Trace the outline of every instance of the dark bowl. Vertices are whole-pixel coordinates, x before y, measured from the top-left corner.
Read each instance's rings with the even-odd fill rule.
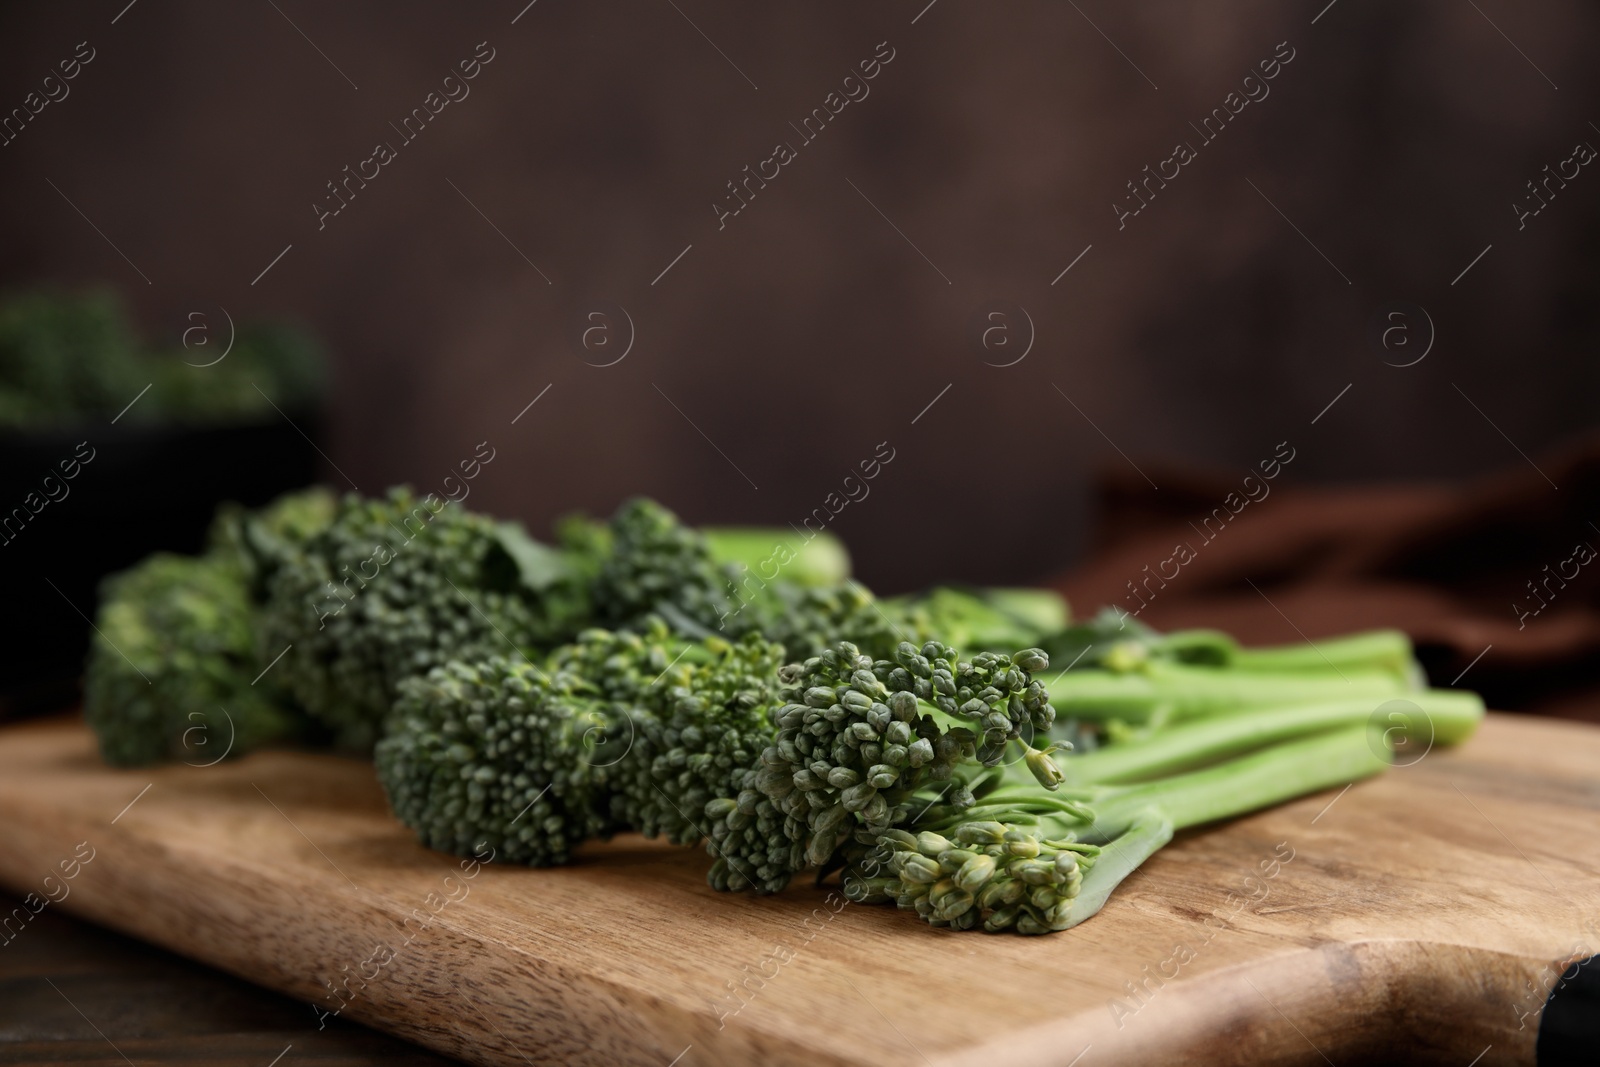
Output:
[[[217,505],[230,500],[253,507],[313,481],[317,473],[317,452],[295,425],[316,437],[316,418],[297,415],[294,420],[207,427],[132,425],[0,431],[0,571],[9,619],[0,646],[0,717],[59,706],[75,699],[101,579],[156,551],[199,551]]]

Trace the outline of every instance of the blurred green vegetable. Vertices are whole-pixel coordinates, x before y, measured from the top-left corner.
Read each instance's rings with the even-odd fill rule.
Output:
[[[85,676],[85,713],[107,762],[124,767],[171,759],[204,764],[302,733],[304,722],[270,679],[251,684],[268,662],[257,655],[255,629],[242,568],[226,551],[215,551],[201,558],[159,554],[105,581],[97,628]]]
[[[181,346],[153,346],[139,339],[118,299],[107,291],[92,291],[79,295],[43,290],[12,295],[0,303],[0,426],[27,428],[72,424],[90,417],[117,417],[137,395],[140,401],[125,414],[128,423],[205,425],[279,419],[278,411],[305,412],[317,408],[325,387],[325,359],[319,346],[304,332],[282,324],[241,323],[233,333],[225,317],[188,324]]]

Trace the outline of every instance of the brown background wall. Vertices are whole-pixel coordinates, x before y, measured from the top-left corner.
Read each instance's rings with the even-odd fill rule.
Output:
[[[1297,452],[1286,481],[1449,477],[1520,460],[1593,423],[1600,175],[1587,168],[1520,232],[1511,204],[1581,139],[1600,146],[1592,4],[1308,3],[837,3],[754,7],[715,0],[609,3],[538,0],[474,5],[112,2],[0,9],[0,107],[11,109],[85,39],[96,57],[0,156],[0,284],[107,281],[124,290],[146,328],[176,344],[190,312],[293,313],[319,330],[337,354],[328,456],[364,492],[404,479],[431,489],[485,438],[498,457],[474,486],[471,503],[542,527],[573,507],[605,512],[631,492],[652,493],[696,521],[799,522],[887,439],[896,458],[835,521],[868,581],[888,592],[941,577],[1019,581],[1061,567],[1087,546],[1091,476],[1098,468],[1164,456],[1246,472],[1288,439]],[[721,232],[711,206],[745,164],[754,165],[884,40],[895,59]],[[311,207],[345,164],[354,165],[483,41],[495,59],[322,231]],[[1121,231],[1111,206],[1146,164],[1153,166],[1284,40],[1295,59]],[[1439,336],[1425,361],[1386,367],[1366,337],[1373,314],[1396,299],[1426,307]],[[614,367],[578,343],[586,312],[610,305],[631,315],[637,342]],[[1011,322],[1012,348],[984,350],[973,322],[994,307],[1026,308],[1037,340],[1016,366],[1025,327]]]

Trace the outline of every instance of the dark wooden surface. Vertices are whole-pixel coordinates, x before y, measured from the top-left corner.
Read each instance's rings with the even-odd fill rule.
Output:
[[[454,1061],[359,1025],[332,1018],[320,1032],[308,1004],[269,991],[152,946],[74,919],[56,907],[47,907],[0,950],[0,1064],[140,1065],[185,1063],[245,1067],[353,1067],[378,1064],[411,1067],[449,1067]],[[7,914],[21,902],[9,894],[0,894],[0,914]]]

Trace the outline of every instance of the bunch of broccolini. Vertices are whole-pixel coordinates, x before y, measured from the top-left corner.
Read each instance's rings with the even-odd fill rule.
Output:
[[[775,893],[805,872],[840,877],[851,900],[899,904],[935,926],[1031,934],[1065,930],[1097,913],[1117,885],[1180,829],[1234,816],[1379,772],[1396,740],[1451,743],[1469,736],[1483,712],[1474,694],[1426,690],[1404,635],[1378,631],[1297,648],[1246,649],[1214,630],[1160,634],[1116,612],[1070,627],[1061,598],[1039,591],[947,587],[882,601],[853,580],[838,541],[757,529],[694,530],[651,500],[628,500],[609,521],[566,520],[553,545],[536,542],[519,528],[401,488],[378,500],[299,493],[258,512],[226,509],[202,558],[159,556],[108,582],[88,671],[86,712],[111,762],[143,763],[192,751],[195,725],[214,743],[224,711],[236,753],[279,738],[371,750],[395,815],[429,847],[469,856],[488,844],[503,858],[537,867],[568,863],[585,842],[628,831],[707,848],[713,888]]]

